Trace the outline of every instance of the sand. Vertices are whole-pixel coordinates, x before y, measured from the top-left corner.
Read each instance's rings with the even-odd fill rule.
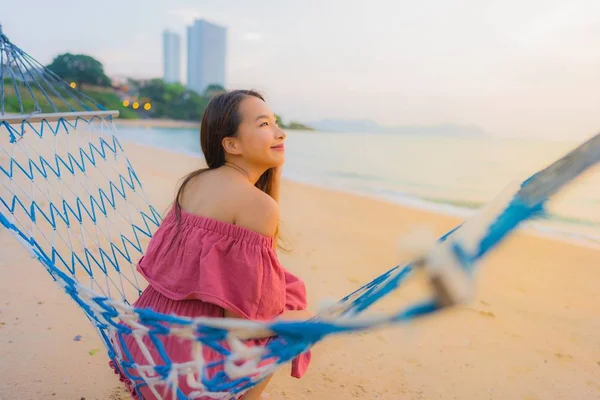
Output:
[[[287,369],[278,372],[268,389],[272,399],[584,399],[600,399],[600,262],[600,251],[520,232],[486,259],[477,276],[477,297],[471,304],[413,323],[360,334],[330,337],[315,346],[312,366],[301,381],[291,378]],[[92,326],[81,311],[54,283],[40,264],[32,260],[7,231],[1,230],[0,238],[0,399],[128,399],[121,384],[107,365],[107,356]],[[393,266],[403,258],[398,245],[400,236],[421,223],[440,235],[458,223],[458,219],[366,198],[285,181],[282,190],[282,232],[293,250],[281,256],[282,264],[306,281],[311,309],[315,311],[322,298],[339,298]],[[150,197],[159,210],[164,210],[171,200],[179,177],[200,164],[198,159],[126,143],[129,156],[143,180]],[[383,304],[373,307],[378,311],[390,311],[417,299],[422,293],[416,283],[393,293]]]

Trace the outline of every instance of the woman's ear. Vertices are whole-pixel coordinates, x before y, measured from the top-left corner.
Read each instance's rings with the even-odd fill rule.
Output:
[[[241,151],[239,143],[234,137],[225,137],[222,141],[222,145],[226,153],[228,153],[232,155],[240,155]]]

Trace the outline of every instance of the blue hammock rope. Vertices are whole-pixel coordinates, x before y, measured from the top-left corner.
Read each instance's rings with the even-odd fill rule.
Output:
[[[91,112],[106,109],[83,93],[73,90],[70,85],[53,72],[45,67],[24,51],[10,42],[7,36],[3,34],[0,24],[0,114],[4,115],[8,113],[6,100],[11,93],[15,95],[17,104],[10,103],[15,109],[11,113],[28,114],[33,114],[45,112],[69,112],[84,111]]]
[[[168,383],[170,392],[163,398],[187,398],[175,381],[192,370],[195,374],[191,382],[198,388],[228,398],[236,398],[284,363],[307,351],[316,343],[331,335],[362,331],[413,320],[470,300],[473,275],[484,257],[525,221],[541,215],[549,198],[600,161],[600,135],[595,136],[559,160],[500,197],[462,224],[440,238],[409,263],[394,267],[323,310],[309,321],[272,321],[264,323],[218,318],[185,318],[133,307],[129,303],[143,291],[133,268],[162,219],[145,194],[142,182],[114,133],[113,115],[67,84],[9,41],[0,31],[0,94],[2,115],[0,121],[0,222],[47,270],[52,277],[79,306],[97,329],[109,356],[138,390],[160,383]],[[367,315],[371,306],[396,290],[419,268],[428,272],[432,290],[429,298],[385,315]],[[172,362],[159,339],[168,335],[179,335],[223,354],[223,360],[212,364],[183,365]],[[125,337],[141,332],[162,359],[153,365],[135,365],[125,343]],[[276,334],[259,352],[245,348],[242,341],[265,332]],[[5,114],[5,102],[9,94],[18,100],[17,115]],[[44,111],[44,107],[50,107],[54,112],[36,120],[35,115]],[[223,366],[225,370],[211,376],[209,370]],[[272,361],[262,369],[257,366],[261,361]],[[71,115],[61,114],[66,109]]]

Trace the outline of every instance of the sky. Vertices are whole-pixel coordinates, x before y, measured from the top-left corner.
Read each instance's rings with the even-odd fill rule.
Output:
[[[91,3],[68,0],[30,0],[23,2],[0,0],[0,21],[9,39],[45,65],[62,52],[88,53],[103,62],[108,76],[162,77],[162,30],[167,29],[182,34],[182,62],[185,66],[185,28],[197,17],[228,27],[226,88],[256,88],[264,92],[271,107],[287,121],[291,119],[307,122],[324,118],[371,119],[382,125],[425,125],[447,123],[475,125],[492,135],[515,137],[532,136],[561,139],[586,138],[600,130],[600,0],[453,0],[368,0],[144,0],[106,0]]]

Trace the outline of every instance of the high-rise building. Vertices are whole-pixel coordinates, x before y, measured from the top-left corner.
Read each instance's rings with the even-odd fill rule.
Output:
[[[201,94],[206,90],[208,86],[214,84],[225,87],[226,49],[226,43],[227,29],[223,27],[210,23],[204,20],[196,20],[192,25],[187,27],[187,87]]]
[[[180,35],[166,30],[163,33],[163,80],[170,83],[181,83],[181,76],[180,72],[181,68],[181,54]]]

